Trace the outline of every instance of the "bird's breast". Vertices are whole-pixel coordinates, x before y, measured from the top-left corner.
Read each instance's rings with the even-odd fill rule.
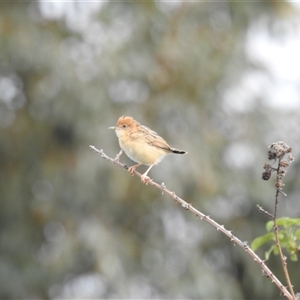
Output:
[[[141,140],[137,139],[135,140],[125,139],[121,139],[120,137],[119,142],[120,146],[124,151],[129,158],[138,163],[140,163],[146,165],[150,165],[159,163],[166,155],[171,154],[165,150],[151,145],[145,140]]]

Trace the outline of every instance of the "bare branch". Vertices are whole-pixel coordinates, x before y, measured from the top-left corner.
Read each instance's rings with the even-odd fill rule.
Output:
[[[150,179],[145,183],[153,186],[158,189],[163,193],[167,194],[170,196],[185,209],[188,210],[196,216],[205,221],[213,226],[219,231],[229,237],[230,241],[232,241],[234,245],[240,246],[244,251],[250,255],[257,264],[259,264],[262,270],[263,274],[271,280],[280,290],[285,297],[290,300],[294,299],[293,297],[287,289],[279,280],[268,267],[264,261],[250,248],[247,241],[242,241],[235,236],[231,231],[225,229],[224,225],[219,224],[207,215],[194,208],[192,204],[188,203],[184,200],[176,195],[174,192],[169,190],[164,183],[159,184]],[[101,157],[123,168],[128,169],[128,167],[119,161],[120,152],[115,159],[111,158],[104,153],[102,149],[100,150],[90,145],[90,147],[101,155]],[[141,174],[136,171],[133,172],[136,176],[141,177]]]
[[[264,209],[259,205],[255,206],[258,208],[260,212],[262,212],[271,219],[274,220],[274,215],[273,215]]]
[[[276,181],[275,185],[276,189],[275,202],[274,216],[273,217],[274,223],[273,227],[275,236],[276,245],[278,249],[281,262],[283,270],[292,298],[292,299],[296,299],[291,281],[288,273],[286,257],[283,254],[282,248],[280,244],[279,235],[279,228],[277,222],[277,214],[279,199],[279,193],[286,195],[282,190],[283,186],[284,186],[283,179],[287,172],[287,168],[289,167],[290,163],[294,161],[292,154],[292,148],[285,143],[281,141],[276,143],[272,143],[269,147],[268,156],[269,160],[273,160],[278,161],[278,168],[271,167],[271,165],[267,163],[263,167],[265,170],[262,176],[263,180],[268,180],[271,176],[271,172],[276,172]],[[284,159],[286,155],[287,155],[287,159]]]
[[[295,299],[295,296],[292,283],[291,282],[287,266],[286,256],[283,255],[282,247],[281,247],[279,239],[279,228],[277,222],[277,213],[279,200],[278,198],[279,194],[281,191],[278,187],[276,190],[275,201],[274,220],[274,229],[275,235],[276,245],[278,249],[282,266],[284,273],[290,292],[292,295],[293,299]],[[277,172],[279,171],[280,167],[280,162],[281,158],[279,158],[279,162]],[[278,175],[277,178],[278,180]]]

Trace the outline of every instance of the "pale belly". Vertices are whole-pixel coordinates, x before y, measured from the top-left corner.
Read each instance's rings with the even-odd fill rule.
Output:
[[[171,154],[164,150],[147,144],[134,143],[130,143],[130,145],[126,144],[126,145],[119,140],[120,147],[121,147],[129,158],[138,163],[145,165],[150,165],[159,163],[166,155]]]

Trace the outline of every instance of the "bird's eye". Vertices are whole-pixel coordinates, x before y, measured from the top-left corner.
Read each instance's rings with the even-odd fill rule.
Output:
[[[124,124],[121,126],[124,128],[126,128],[126,125]]]

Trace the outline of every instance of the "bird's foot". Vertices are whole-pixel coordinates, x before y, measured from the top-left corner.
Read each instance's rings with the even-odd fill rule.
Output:
[[[137,164],[128,168],[128,172],[132,175],[133,175],[135,170],[137,170],[135,169],[141,165],[142,164]]]
[[[132,175],[133,175],[136,168],[133,166],[132,166],[128,168],[128,172]]]
[[[141,181],[147,185],[151,180],[147,175],[143,174],[141,177]]]

